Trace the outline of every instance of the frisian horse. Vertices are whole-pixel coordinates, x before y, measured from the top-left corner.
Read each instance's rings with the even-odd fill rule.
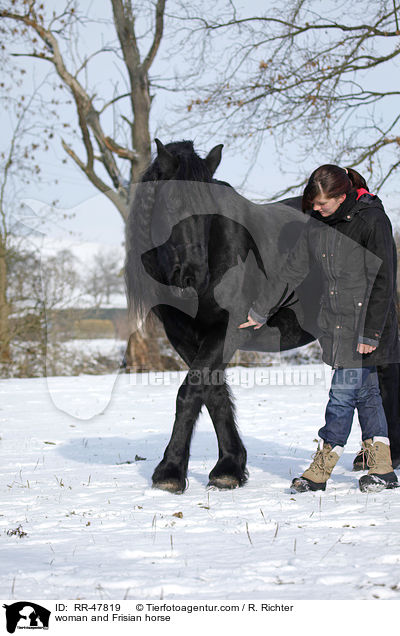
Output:
[[[304,345],[315,339],[320,280],[318,272],[313,271],[296,290],[282,297],[276,312],[260,330],[238,330],[238,325],[246,319],[249,307],[259,293],[268,271],[277,267],[296,240],[306,216],[293,206],[292,200],[263,206],[252,204],[227,184],[212,178],[221,160],[222,145],[215,146],[203,160],[197,155],[190,140],[165,145],[156,139],[157,155],[138,185],[127,226],[127,254],[125,270],[126,285],[133,328],[139,328],[150,311],[160,319],[170,342],[187,365],[188,372],[177,393],[175,419],[170,440],[152,478],[154,487],[177,493],[185,490],[191,440],[195,423],[204,404],[208,410],[216,433],[218,445],[218,461],[209,474],[209,485],[223,490],[243,485],[247,480],[246,451],[237,429],[233,401],[225,377],[225,369],[236,350],[269,351],[284,351]]]

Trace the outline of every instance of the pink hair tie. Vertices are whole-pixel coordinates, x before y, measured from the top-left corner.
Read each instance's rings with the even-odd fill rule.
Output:
[[[347,168],[343,168],[346,173],[347,175],[348,173],[348,169]]]

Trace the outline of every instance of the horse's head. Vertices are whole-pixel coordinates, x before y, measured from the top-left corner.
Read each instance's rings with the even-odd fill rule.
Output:
[[[213,191],[218,187],[213,182],[213,175],[220,162],[222,145],[215,146],[203,160],[194,151],[192,142],[187,141],[172,143],[165,146],[157,139],[157,157],[154,163],[160,182],[153,210],[151,233],[153,242],[157,245],[157,260],[160,267],[161,279],[173,288],[173,294],[184,298],[193,294],[202,295],[209,285],[208,250],[209,237],[213,214],[218,211]]]
[[[159,139],[156,138],[157,156],[153,165],[155,169],[157,180],[161,181],[170,180],[177,180],[207,182],[211,182],[214,174],[221,160],[223,144],[219,144],[212,149],[204,159],[200,158],[194,150],[193,142],[189,141],[175,142],[170,143],[164,146]]]
[[[219,211],[214,191],[219,188],[212,179],[221,159],[222,144],[214,147],[204,159],[195,154],[192,141],[184,141],[164,145],[156,139],[157,155],[137,186],[134,201],[127,225],[127,255],[125,273],[131,317],[135,324],[140,324],[154,305],[172,303],[181,298],[201,296],[207,288],[209,279],[208,264],[208,247],[213,214]]]

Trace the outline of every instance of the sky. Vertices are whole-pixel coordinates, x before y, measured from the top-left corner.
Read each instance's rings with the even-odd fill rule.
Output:
[[[65,154],[58,139],[51,146],[50,151],[39,156],[43,179],[42,183],[33,181],[29,187],[20,189],[17,196],[26,201],[27,206],[23,215],[24,222],[29,226],[32,215],[32,210],[36,213],[57,198],[57,210],[62,212],[55,220],[50,213],[45,216],[52,221],[43,228],[44,232],[59,236],[63,233],[75,232],[84,240],[98,240],[105,243],[120,244],[123,240],[123,224],[119,214],[106,197],[99,195],[69,158],[64,164]],[[253,200],[268,199],[273,193],[298,179],[299,166],[294,163],[288,164],[285,159],[298,156],[301,143],[288,145],[283,148],[276,148],[272,137],[266,137],[262,146],[256,163],[251,163],[251,140],[248,151],[240,150],[229,144],[225,144],[222,161],[216,173],[217,178],[227,181]],[[184,107],[190,98],[156,90],[151,115],[151,130],[153,138],[160,135],[163,143],[183,138],[178,124],[173,129],[168,122],[176,120],[176,112],[171,115],[178,102]],[[100,65],[93,66],[94,78],[90,81],[99,86],[109,83],[110,96],[113,85],[122,81],[115,64],[108,55],[102,55]],[[166,60],[165,54],[170,43],[167,39],[165,46],[160,48],[160,58],[153,70],[155,74],[174,74],[185,60],[180,51]],[[384,192],[386,208],[395,226],[399,224],[400,190],[393,182]],[[99,42],[107,42],[113,35],[106,24],[99,24],[94,28],[85,28],[86,46],[94,50]],[[199,154],[203,156],[215,145],[222,142],[218,136],[205,142],[207,135],[205,130],[193,128],[192,135]],[[37,62],[21,58],[21,62],[29,69],[29,81],[38,84],[43,76],[45,66],[39,66]],[[385,85],[394,69],[388,69],[388,77],[380,70],[367,79],[375,85]],[[252,12],[260,9],[265,10],[272,3],[259,0],[251,5]],[[88,14],[96,10],[94,0],[86,0],[79,5],[86,5]],[[63,120],[72,121],[71,110],[59,108]],[[311,157],[302,167],[311,171],[316,167]],[[54,7],[63,6],[63,0],[55,0]],[[326,10],[331,2],[322,3]]]

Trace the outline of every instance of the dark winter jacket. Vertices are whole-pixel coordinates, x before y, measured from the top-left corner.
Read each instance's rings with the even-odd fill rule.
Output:
[[[310,218],[285,264],[276,274],[272,273],[262,286],[261,294],[252,305],[250,316],[259,322],[265,322],[277,309],[286,283],[292,289],[296,288],[305,278],[314,264],[322,272],[323,286],[322,294],[314,301],[320,303],[317,335],[323,350],[323,361],[335,368],[386,364],[400,361],[400,349],[396,308],[396,251],[390,222],[378,197],[364,191],[350,193],[335,213],[328,217],[323,217],[317,212],[312,212]],[[358,342],[378,347],[372,353],[361,355],[356,351]]]

